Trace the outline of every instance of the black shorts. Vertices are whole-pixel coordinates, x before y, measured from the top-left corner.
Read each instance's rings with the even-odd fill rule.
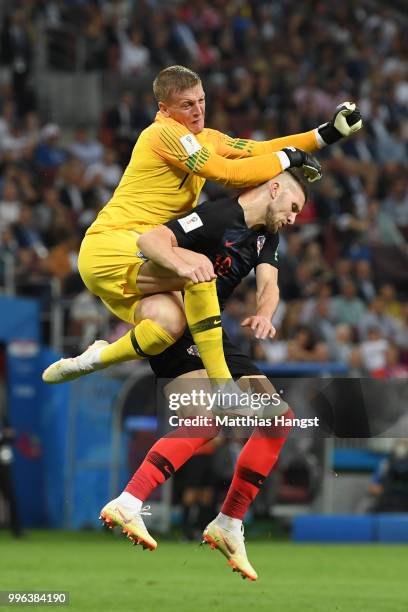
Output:
[[[198,354],[198,351],[193,339],[189,332],[185,332],[185,334],[173,345],[160,354],[149,359],[150,366],[157,378],[172,379],[184,374],[205,368]],[[242,376],[263,375],[260,369],[253,363],[249,357],[239,351],[239,350],[230,340],[225,332],[223,332],[223,342],[225,358],[229,369],[234,379],[240,378]]]

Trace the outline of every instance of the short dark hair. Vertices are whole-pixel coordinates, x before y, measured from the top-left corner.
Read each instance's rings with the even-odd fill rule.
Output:
[[[307,187],[306,182],[303,175],[299,169],[295,168],[290,168],[285,171],[286,172],[292,176],[292,177],[297,183],[300,187],[304,195],[306,204],[308,197],[308,191]]]
[[[166,68],[159,72],[153,83],[153,92],[157,102],[162,101],[168,101],[172,93],[177,93],[195,86],[201,83],[201,79],[197,73],[181,65],[175,65]]]

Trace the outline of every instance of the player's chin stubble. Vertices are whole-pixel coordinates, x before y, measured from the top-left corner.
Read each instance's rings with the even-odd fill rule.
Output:
[[[269,210],[266,211],[265,222],[266,228],[269,233],[277,233],[279,229],[280,225],[280,222],[275,219],[274,220],[273,213]]]

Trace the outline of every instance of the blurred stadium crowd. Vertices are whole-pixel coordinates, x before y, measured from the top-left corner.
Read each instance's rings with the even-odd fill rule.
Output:
[[[114,337],[123,331],[83,288],[76,269],[76,257],[82,235],[117,185],[139,132],[153,120],[157,109],[150,86],[156,71],[175,62],[185,64],[201,73],[207,94],[207,125],[238,137],[262,140],[308,130],[329,119],[338,103],[351,98],[361,106],[366,128],[344,143],[321,152],[325,177],[312,193],[296,227],[281,235],[280,258],[281,302],[273,322],[278,331],[275,341],[256,342],[239,323],[255,306],[254,277],[244,283],[225,309],[225,325],[234,340],[254,357],[271,363],[339,361],[347,363],[350,373],[389,377],[408,376],[408,52],[407,19],[394,8],[366,0],[339,3],[247,0],[180,1],[138,0],[62,0],[40,1],[5,2],[0,12],[0,284],[5,286],[11,279],[19,294],[40,297],[45,311],[50,307],[50,279],[60,279],[63,297],[71,302],[65,320],[65,333],[77,339],[70,348],[74,353],[107,326]],[[45,42],[45,65],[49,74],[85,72],[119,76],[115,102],[102,100],[103,110],[97,125],[53,123],[38,103],[39,93],[35,80],[40,39]],[[222,186],[208,183],[201,199],[222,195]],[[77,92],[72,90],[72,104],[75,108]]]

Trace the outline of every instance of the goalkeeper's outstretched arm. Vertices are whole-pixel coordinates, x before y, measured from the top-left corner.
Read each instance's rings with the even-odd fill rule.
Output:
[[[228,158],[235,159],[263,155],[281,150],[286,147],[291,146],[309,152],[315,151],[323,147],[337,142],[341,139],[348,137],[362,128],[363,124],[360,111],[354,102],[345,102],[336,107],[332,120],[310,131],[265,141],[256,141],[248,139],[234,138],[215,130],[208,130],[214,140],[218,154]]]

